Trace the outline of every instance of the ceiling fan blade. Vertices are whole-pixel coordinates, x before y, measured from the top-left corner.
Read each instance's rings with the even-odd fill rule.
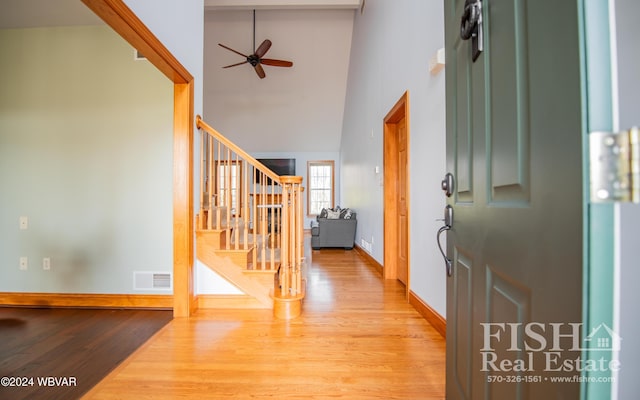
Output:
[[[248,58],[249,57],[235,50],[220,43],[218,43],[219,45],[220,46],[224,48],[237,54],[246,58]]]
[[[266,54],[270,47],[271,47],[272,43],[269,39],[265,39],[257,49],[256,48],[255,55],[259,58],[260,58]]]
[[[221,67],[224,68],[228,68],[237,66],[248,63],[248,61],[244,61],[242,62],[241,62],[225,66]]]
[[[265,65],[281,67],[292,67],[294,62],[282,60],[268,59],[262,59],[261,58],[260,63]]]
[[[266,75],[261,65],[262,64],[256,64],[255,67],[254,67],[257,74],[260,78],[261,79],[265,78]]]

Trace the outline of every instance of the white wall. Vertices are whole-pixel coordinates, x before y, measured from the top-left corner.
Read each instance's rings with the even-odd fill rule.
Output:
[[[637,357],[640,353],[640,344],[636,338],[640,337],[640,321],[637,317],[637,306],[640,302],[640,292],[636,286],[640,279],[640,270],[637,263],[640,258],[640,249],[638,245],[638,230],[640,226],[640,204],[621,204],[620,209],[620,256],[621,270],[618,279],[619,290],[617,302],[620,308],[616,318],[619,322],[617,327],[618,333],[622,338],[620,360],[622,365],[618,379],[618,399],[628,399],[636,397],[640,390],[640,368]],[[640,126],[640,100],[638,96],[640,92],[640,80],[638,74],[638,65],[640,65],[640,48],[636,40],[640,34],[640,28],[637,23],[637,17],[640,13],[640,3],[636,0],[616,0],[617,41],[619,92],[619,129],[627,129],[633,126]]]
[[[445,85],[444,72],[434,76],[428,70],[429,60],[444,43],[443,1],[431,0],[368,0],[363,15],[358,11],[355,16],[341,149],[342,175],[342,203],[357,210],[358,214],[357,240],[373,241],[372,256],[383,264],[383,188],[381,182],[384,173],[375,174],[375,166],[383,167],[383,119],[406,90],[410,95],[410,163],[409,167],[411,220],[410,280],[411,290],[443,316],[446,312],[446,282],[444,265],[436,246],[435,235],[441,223],[435,220],[442,217],[445,201],[440,188],[440,182],[445,172]]]
[[[90,27],[67,27],[0,30],[0,144],[0,291],[17,292],[142,293],[133,289],[133,270],[168,272],[172,270],[172,87],[166,78],[146,61],[135,61],[132,47],[105,25]],[[19,216],[29,217],[28,230],[19,230]],[[27,271],[19,270],[18,259],[27,256],[29,263]],[[51,271],[44,271],[41,264],[44,257],[51,257]]]

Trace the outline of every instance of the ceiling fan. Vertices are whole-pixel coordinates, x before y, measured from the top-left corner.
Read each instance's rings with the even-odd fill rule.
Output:
[[[282,67],[290,67],[294,64],[290,61],[280,60],[262,58],[267,52],[273,43],[268,39],[264,40],[256,50],[255,44],[255,10],[253,10],[253,49],[255,49],[254,53],[248,56],[237,51],[218,42],[219,46],[220,46],[237,54],[246,58],[245,61],[225,66],[221,68],[229,68],[249,63],[255,70],[257,74],[262,80],[266,75],[262,66],[263,65]]]

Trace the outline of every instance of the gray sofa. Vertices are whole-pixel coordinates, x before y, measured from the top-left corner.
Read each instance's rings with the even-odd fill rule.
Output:
[[[356,213],[351,211],[348,216],[348,218],[344,218],[344,210],[341,218],[330,218],[324,217],[322,213],[312,224],[311,229],[311,247],[316,250],[322,248],[335,247],[349,249],[354,247],[356,228],[357,224]]]

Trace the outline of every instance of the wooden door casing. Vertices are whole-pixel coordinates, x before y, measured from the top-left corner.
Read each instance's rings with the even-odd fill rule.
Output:
[[[403,279],[407,292],[407,298],[410,288],[411,249],[410,228],[410,200],[408,195],[410,191],[410,183],[408,173],[408,167],[410,163],[410,130],[409,107],[409,93],[405,92],[384,118],[384,229],[384,279]],[[403,138],[404,149],[402,152],[405,166],[403,173],[402,183],[404,195],[400,196],[398,192],[400,188],[400,158],[399,139],[401,129]],[[401,209],[404,216],[402,223],[400,217]],[[405,255],[400,263],[400,252]],[[399,233],[402,225],[402,240]],[[403,271],[406,264],[406,272]]]

